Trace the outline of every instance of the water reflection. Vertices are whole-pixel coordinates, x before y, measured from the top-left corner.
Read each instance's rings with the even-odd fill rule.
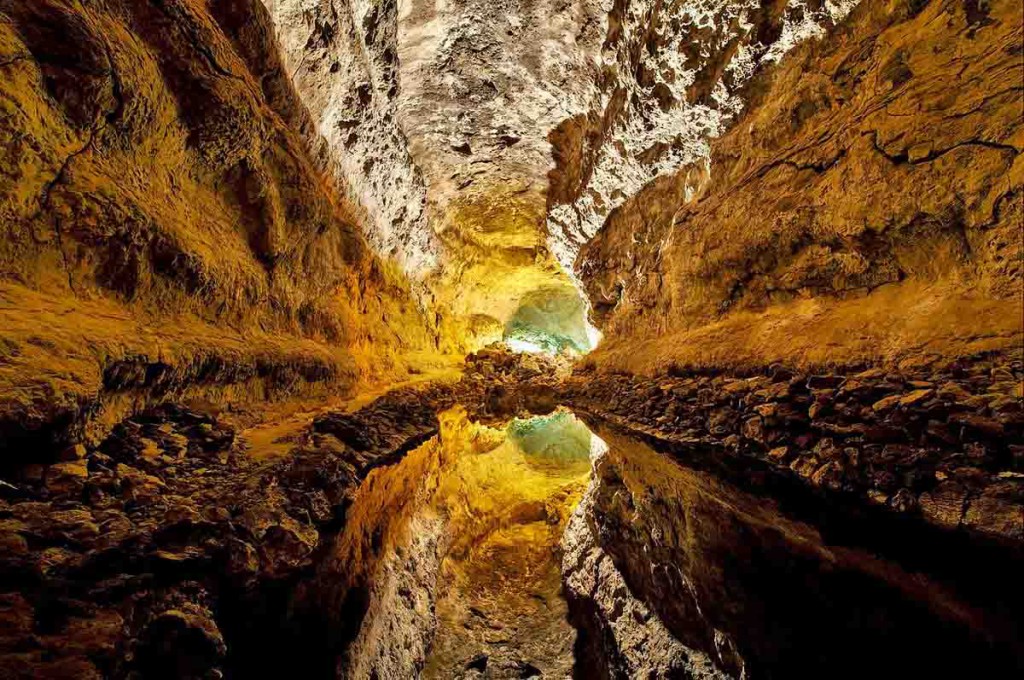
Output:
[[[703,461],[705,470],[687,465],[709,455],[690,451],[677,460],[629,437],[599,426],[596,431],[608,443],[608,452],[596,462],[593,481],[581,512],[587,512],[593,543],[610,556],[633,596],[643,600],[679,642],[710,655],[715,664],[735,677],[979,677],[1010,677],[1023,659],[1019,634],[1021,592],[1013,555],[996,555],[997,562],[983,559],[984,553],[956,555],[949,537],[930,536],[922,526],[902,525],[890,517],[857,516],[857,531],[846,535],[833,530],[826,541],[816,522],[831,526],[842,522],[829,516],[843,511],[814,496],[781,510],[761,472],[740,467],[728,482],[719,466]],[[943,557],[907,568],[901,554],[887,555],[873,549],[886,544],[903,543],[915,551]],[[590,654],[615,658],[617,651],[593,634],[615,635],[608,622],[590,621]],[[612,658],[604,671],[624,670],[629,661]],[[872,534],[873,550],[856,544],[865,533]],[[962,568],[950,579],[950,564],[959,561]],[[978,582],[989,580],[989,586],[979,591]]]
[[[509,440],[524,456],[527,464],[532,466],[543,465],[573,467],[589,469],[589,461],[593,443],[597,438],[572,412],[560,410],[549,415],[511,421],[506,429]]]
[[[543,417],[516,420],[497,428],[472,422],[460,407],[440,414],[440,434],[395,465],[373,471],[355,497],[335,563],[338,571],[360,572],[341,586],[351,603],[351,593],[364,593],[360,625],[350,645],[346,665],[350,677],[406,677],[420,669],[424,677],[446,678],[478,674],[494,677],[566,676],[572,673],[574,630],[568,621],[561,586],[559,543],[568,519],[588,482],[593,435],[572,413],[560,410]]]
[[[949,537],[930,534],[920,525],[856,514],[744,460],[727,463],[696,451],[668,454],[598,423],[586,424],[566,409],[493,428],[473,421],[460,406],[439,415],[440,434],[393,465],[373,471],[355,496],[332,565],[321,575],[326,607],[348,626],[342,674],[347,677],[637,677],[776,677],[953,676],[981,671],[992,677],[1007,677],[1021,663],[1019,557],[997,552],[969,552]]]

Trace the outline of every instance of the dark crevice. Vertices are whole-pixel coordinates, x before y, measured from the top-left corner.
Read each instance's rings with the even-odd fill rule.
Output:
[[[181,21],[180,12],[174,12],[167,5],[166,0],[150,0],[151,4],[164,14],[185,36],[189,41],[191,45],[204,59],[210,68],[216,73],[222,76],[246,82],[245,77],[236,74],[221,65],[211,49],[201,41],[187,16]]]
[[[57,185],[63,182],[74,159],[93,149],[100,135],[113,123],[121,117],[125,103],[122,82],[116,67],[109,44],[102,45],[109,64],[108,74],[111,80],[111,91],[116,103],[110,111],[96,113],[86,143],[65,157],[53,179],[46,183],[41,192],[39,209],[31,216],[30,221],[35,221],[49,209],[53,191]],[[54,217],[54,231],[55,239],[68,280],[70,290],[77,294],[73,280],[72,270],[64,244],[60,218]]]
[[[908,149],[896,155],[884,149],[878,142],[878,130],[862,131],[861,136],[870,136],[872,145],[875,151],[886,158],[892,165],[916,165],[931,162],[957,149],[972,146],[1010,152],[1015,156],[1020,154],[1020,150],[1012,145],[980,139],[971,139],[963,141],[946,148],[929,151],[925,156],[915,159],[910,159]]]
[[[772,170],[781,166],[785,166],[793,168],[799,171],[811,171],[819,175],[824,173],[836,165],[847,155],[847,149],[841,149],[838,153],[830,159],[815,163],[801,163],[788,159],[784,159],[773,162],[759,169],[755,176],[761,178]]]
[[[983,98],[977,105],[966,111],[958,113],[946,115],[944,119],[949,120],[953,120],[962,118],[981,113],[992,100],[1008,94],[1024,92],[1024,87],[1016,86],[994,93]]]
[[[77,294],[73,279],[72,271],[70,263],[64,246],[61,225],[61,219],[55,216],[54,225],[55,235],[57,247],[61,257],[62,265],[66,273],[69,287],[72,293]]]

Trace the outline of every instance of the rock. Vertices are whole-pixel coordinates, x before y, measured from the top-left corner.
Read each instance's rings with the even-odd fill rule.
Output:
[[[891,395],[874,402],[871,407],[873,411],[880,413],[886,412],[897,406],[901,401],[903,397],[899,395]]]
[[[965,432],[976,435],[993,438],[1001,437],[1004,433],[1005,429],[1002,423],[997,420],[973,414],[962,414],[951,417],[951,421],[963,425]]]
[[[917,389],[901,397],[898,401],[899,405],[903,407],[908,408],[913,406],[928,399],[936,393],[932,388],[926,388],[924,389]]]
[[[909,512],[918,506],[918,501],[910,490],[906,488],[901,488],[889,498],[888,503],[893,510],[904,513]]]
[[[812,390],[833,389],[837,389],[841,388],[846,380],[845,376],[837,375],[818,375],[809,377],[806,383],[807,388]]]
[[[235,538],[229,538],[227,545],[228,562],[227,569],[231,575],[245,579],[253,578],[259,570],[260,565],[258,553],[253,547],[246,542]]]
[[[765,443],[766,439],[765,430],[761,417],[755,416],[744,421],[742,430],[743,436],[751,440],[761,443]]]
[[[84,509],[59,511],[50,513],[47,519],[52,526],[51,530],[53,534],[59,535],[65,540],[77,542],[88,542],[100,535],[100,528],[95,522],[92,513]]]
[[[819,467],[820,462],[812,456],[808,455],[798,455],[794,461],[790,464],[790,469],[803,477],[810,479]]]
[[[942,527],[952,529],[957,528],[960,524],[964,515],[967,492],[962,485],[954,481],[945,481],[937,485],[932,491],[921,494],[919,501],[921,511],[926,519]]]
[[[145,677],[206,678],[219,676],[219,666],[223,663],[227,649],[220,631],[208,613],[194,606],[189,612],[175,609],[165,611],[153,618],[141,632],[135,645],[132,667]]]
[[[808,410],[808,416],[813,420],[829,413],[832,409],[831,404],[827,402],[820,401],[816,401],[811,404]]]
[[[867,494],[868,499],[875,504],[884,506],[888,505],[889,495],[881,491],[874,489],[870,489]]]
[[[35,569],[39,575],[46,576],[69,565],[77,564],[80,558],[79,554],[71,550],[61,547],[49,547],[33,555]]]
[[[288,517],[284,517],[282,523],[268,527],[259,540],[262,557],[262,567],[268,575],[280,575],[296,569],[305,564],[307,560],[319,543],[319,536],[315,530],[305,527]]]
[[[119,463],[115,468],[115,472],[122,484],[123,494],[130,499],[147,502],[153,500],[165,487],[164,482],[158,477],[147,474],[131,466]]]
[[[844,480],[844,472],[840,463],[836,461],[829,461],[820,467],[812,474],[811,479],[812,483],[818,486],[837,491],[842,488]]]
[[[745,380],[734,380],[726,383],[722,389],[725,394],[736,396],[742,395],[747,393],[753,388],[749,381]]]
[[[971,499],[963,519],[963,525],[985,534],[1015,541],[1024,541],[1024,484],[1019,480],[991,484],[977,497]]]
[[[80,460],[86,457],[87,451],[84,445],[80,443],[77,443],[62,450],[58,457],[60,461],[71,462]]]
[[[0,553],[7,555],[22,555],[28,553],[28,544],[25,538],[21,534],[11,531],[0,530]]]
[[[45,474],[45,484],[48,491],[56,496],[65,496],[77,494],[83,490],[88,474],[88,470],[86,462],[79,460],[71,462],[56,463],[48,467]]]
[[[959,384],[955,382],[950,381],[942,384],[938,389],[937,393],[940,397],[957,401],[964,401],[968,399],[972,396],[970,392],[965,389]]]

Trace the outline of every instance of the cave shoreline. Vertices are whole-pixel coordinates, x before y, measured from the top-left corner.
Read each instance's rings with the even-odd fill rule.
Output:
[[[920,388],[918,375],[875,374],[802,376],[773,367],[760,378],[595,376],[586,370],[567,375],[538,358],[490,350],[469,357],[461,381],[393,390],[354,412],[330,411],[316,415],[285,458],[254,460],[234,431],[213,417],[167,403],[122,421],[99,447],[83,451],[80,459],[24,468],[24,477],[4,486],[4,574],[21,592],[4,594],[4,616],[13,622],[7,644],[16,644],[26,625],[47,627],[39,641],[47,655],[22,657],[22,669],[92,668],[111,675],[156,671],[172,638],[175,656],[236,677],[305,660],[312,674],[331,675],[357,632],[370,591],[353,588],[345,595],[326,596],[340,566],[328,564],[354,494],[371,471],[393,465],[438,433],[437,413],[460,403],[474,422],[500,424],[518,416],[548,414],[560,406],[574,410],[593,430],[648,446],[652,454],[770,505],[791,521],[812,526],[828,549],[882,555],[910,573],[929,573],[944,594],[929,604],[948,614],[1000,651],[989,660],[1005,669],[1021,661],[1013,613],[1020,609],[1006,589],[1024,562],[1020,528],[1011,518],[1022,509],[1017,461],[1023,424],[1018,412],[993,409],[987,421],[964,419],[956,434],[970,447],[989,442],[988,459],[964,459],[963,442],[944,449],[940,437],[922,447],[886,448],[860,433],[845,432],[842,476],[819,474],[834,446],[837,414],[844,413],[843,385],[858,400],[892,399],[903,432],[939,408],[967,413],[955,404],[976,403],[950,387]],[[820,405],[825,392],[832,409],[817,408],[805,431],[789,428],[784,436],[816,436],[781,462],[768,445],[772,423],[757,433],[742,412],[769,404]],[[728,671],[737,672],[740,658],[751,668],[772,667],[764,649],[732,630],[733,658],[710,646],[703,623],[661,610],[659,619],[695,653],[708,654]],[[579,668],[628,668],[610,656],[619,646],[592,643],[611,634],[596,617],[603,610],[576,595],[569,598],[573,621],[590,636],[579,649]],[[661,584],[640,577],[626,536],[618,546],[601,543],[639,606],[659,612]],[[987,357],[955,365],[951,379],[991,395],[995,366],[1021,373],[1017,357]],[[939,475],[885,492],[893,473],[919,475],[934,469],[965,487],[956,524],[933,509],[945,482]],[[729,413],[736,431],[717,425],[694,437],[696,420]],[[883,568],[875,577],[892,579],[916,599],[922,594],[910,577],[891,577]],[[994,448],[984,428],[995,421],[1003,426]],[[914,395],[921,389],[936,391],[933,404]],[[754,396],[758,389],[777,390],[771,402]],[[650,414],[679,413],[670,423]],[[44,610],[27,603],[49,602]]]

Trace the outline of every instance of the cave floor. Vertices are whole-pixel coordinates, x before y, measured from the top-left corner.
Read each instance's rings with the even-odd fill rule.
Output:
[[[239,420],[238,446],[256,461],[268,461],[285,456],[290,452],[317,416],[333,411],[354,412],[366,406],[391,391],[424,385],[454,383],[462,377],[460,365],[450,361],[450,365],[424,370],[400,381],[380,381],[365,386],[352,396],[336,396],[324,399],[294,401],[270,406],[256,413],[245,413]]]
[[[499,352],[472,357],[461,374],[426,375],[378,394],[272,413],[256,426],[169,402],[119,422],[101,444],[72,459],[21,469],[0,490],[0,575],[0,675],[7,677],[210,677],[447,677],[775,677],[1012,676],[1024,663],[1020,574],[1024,568],[1024,482],[1019,359],[984,359],[929,373],[864,372],[807,376],[778,370],[761,375],[598,376]]]

